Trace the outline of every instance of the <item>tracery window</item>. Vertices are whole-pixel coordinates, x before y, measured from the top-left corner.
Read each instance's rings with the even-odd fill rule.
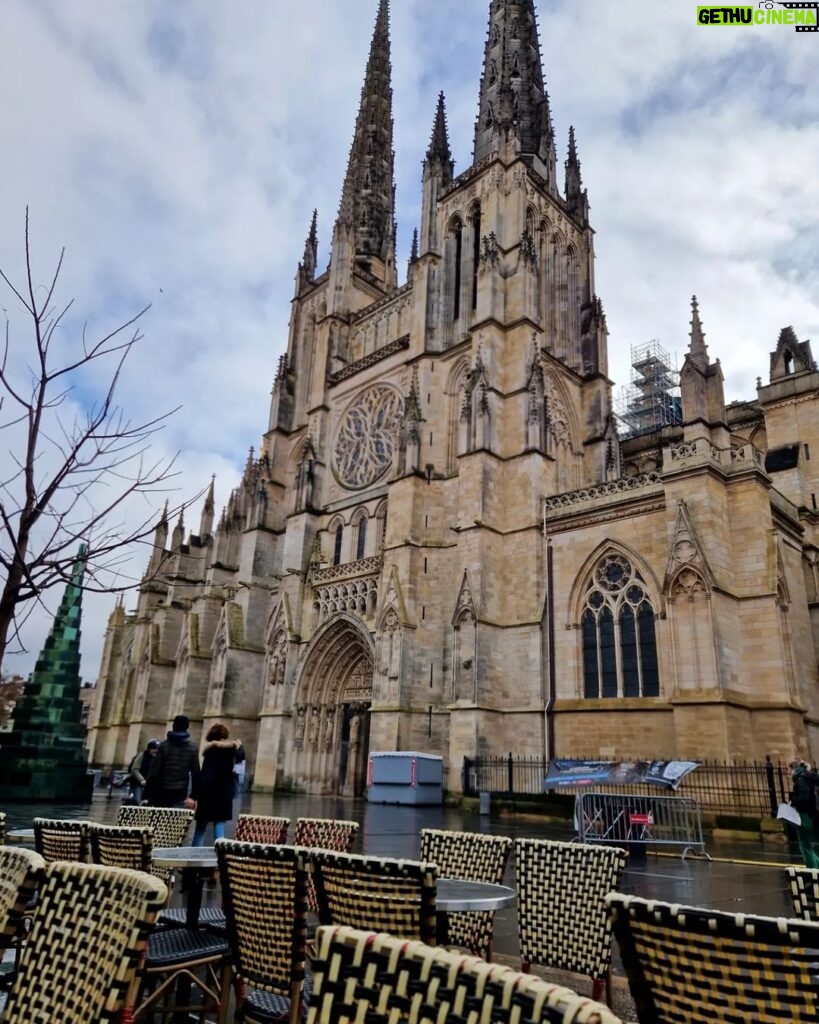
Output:
[[[643,578],[627,558],[619,553],[612,553],[605,556],[595,567],[585,598],[581,623],[583,656],[584,694],[586,698],[651,697],[659,695],[659,682],[654,611]]]
[[[340,522],[336,527],[334,539],[333,565],[339,565],[341,562],[342,549],[343,533],[343,526]]]
[[[366,550],[367,528],[368,519],[366,515],[362,515],[359,520],[357,530],[357,550],[356,557],[358,561],[365,557]]]

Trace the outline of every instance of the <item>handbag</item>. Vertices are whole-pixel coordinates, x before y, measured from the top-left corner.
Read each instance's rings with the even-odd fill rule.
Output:
[[[776,817],[787,822],[792,825],[801,826],[802,822],[800,813],[793,807],[789,804],[784,802],[779,804]]]

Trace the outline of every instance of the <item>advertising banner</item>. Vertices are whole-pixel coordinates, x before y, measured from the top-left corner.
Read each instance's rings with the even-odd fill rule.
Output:
[[[685,761],[620,761],[551,759],[543,790],[602,785],[656,785],[666,789],[676,790],[683,778],[698,766],[699,762]]]

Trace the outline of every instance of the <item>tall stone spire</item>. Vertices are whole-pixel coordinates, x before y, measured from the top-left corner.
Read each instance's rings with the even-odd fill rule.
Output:
[[[690,337],[688,357],[702,370],[706,369],[710,363],[699,313],[697,296],[693,295],[692,300],[692,313]]]
[[[440,92],[429,146],[423,164],[423,187],[420,244],[421,253],[437,247],[437,203],[444,190],[452,183],[454,172],[454,162],[452,158],[447,129],[444,92]]]
[[[200,522],[199,537],[203,541],[212,535],[215,509],[215,476],[212,476],[211,482],[203,507]]]
[[[20,700],[15,707],[13,731],[4,736],[0,754],[0,775],[4,799],[75,801],[88,799],[90,794],[82,717],[80,663],[80,637],[82,588],[87,548],[81,545],[49,634]]]
[[[583,189],[581,173],[581,165],[577,153],[574,127],[570,125],[569,134],[568,155],[565,165],[565,194],[566,202],[570,212],[574,214],[584,221],[588,220],[588,203],[587,192]]]
[[[184,542],[184,506],[180,511],[179,517],[176,524],[172,535],[171,546],[173,551],[177,551]]]
[[[388,0],[380,0],[342,195],[337,226],[345,226],[353,232],[355,262],[366,264],[368,257],[374,257],[394,267],[394,167],[392,101]]]
[[[475,165],[497,150],[504,141],[514,139],[521,155],[539,158],[541,165],[538,169],[546,178],[552,188],[556,190],[554,138],[548,99],[544,86],[534,0],[492,0],[475,132],[473,159]]]
[[[302,262],[302,267],[306,278],[311,281],[314,280],[317,263],[317,210],[314,208],[310,229],[305,243],[304,254]]]
[[[411,273],[411,268],[417,261],[419,257],[419,241],[418,230],[416,227],[413,231],[410,254],[408,261],[408,278]]]
[[[440,161],[442,169],[447,168],[448,178],[447,184],[451,183],[454,167],[448,135],[445,106],[445,97],[443,91],[439,95],[435,118],[429,146],[426,155],[426,162]]]

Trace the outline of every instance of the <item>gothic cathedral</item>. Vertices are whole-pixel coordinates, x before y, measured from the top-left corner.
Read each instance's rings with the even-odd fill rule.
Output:
[[[450,790],[460,790],[462,758],[479,754],[743,758],[819,754],[819,574],[819,375],[808,343],[784,327],[754,399],[725,406],[720,362],[710,360],[696,299],[675,412],[660,425],[622,435],[613,416],[605,314],[594,284],[594,236],[573,133],[561,183],[532,0],[491,0],[472,164],[456,178],[441,94],[423,166],[422,210],[405,283],[399,285],[395,255],[391,70],[387,0],[380,0],[328,268],[318,270],[315,215],[298,268],[288,344],[275,377],[268,428],[217,524],[211,487],[196,535],[161,520],[134,613],[118,605],[110,617],[89,739],[94,764],[119,767],[182,711],[197,736],[218,719],[245,741],[255,789],[361,794],[370,751],[420,750],[443,755]]]

